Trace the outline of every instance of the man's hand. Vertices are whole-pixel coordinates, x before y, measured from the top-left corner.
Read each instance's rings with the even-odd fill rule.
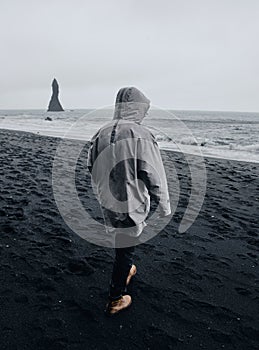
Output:
[[[163,218],[170,215],[171,213],[171,209],[169,208],[166,210],[165,210],[161,208],[160,210],[157,218]]]

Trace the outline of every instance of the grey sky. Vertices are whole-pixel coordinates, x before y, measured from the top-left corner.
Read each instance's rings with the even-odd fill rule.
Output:
[[[52,79],[56,77],[60,85],[60,98],[64,108],[89,108],[113,104],[116,92],[120,87],[132,85],[142,90],[151,100],[153,104],[163,108],[184,109],[259,111],[259,0],[162,0],[156,1],[148,0],[97,0],[93,1],[83,0],[0,0],[0,37],[1,41],[0,68],[0,108],[46,108],[50,97],[50,87]]]

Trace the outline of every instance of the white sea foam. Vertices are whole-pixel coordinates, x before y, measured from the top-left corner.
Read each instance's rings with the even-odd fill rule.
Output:
[[[171,150],[194,154],[200,154],[200,152],[205,156],[239,160],[242,161],[259,162],[259,113],[247,113],[180,111],[169,112],[161,110],[155,109],[150,111],[149,116],[145,119],[143,124],[147,126],[155,136],[161,148]],[[18,130],[36,133],[36,134],[57,137],[66,137],[66,133],[70,130],[70,137],[82,140],[89,140],[100,127],[111,120],[113,112],[111,109],[101,109],[96,111],[86,110],[75,110],[56,113],[52,113],[38,110],[34,111],[30,110],[25,111],[11,110],[0,111],[0,128],[5,129]],[[51,121],[44,120],[47,116],[51,118]],[[183,129],[183,122],[185,126]]]

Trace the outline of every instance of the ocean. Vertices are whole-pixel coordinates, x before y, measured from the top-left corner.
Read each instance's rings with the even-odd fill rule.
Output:
[[[228,159],[252,162],[259,162],[259,113],[235,112],[224,112],[164,110],[157,108],[152,108],[147,116],[142,123],[152,131],[162,149],[178,151],[185,153],[198,154],[209,157]],[[88,109],[72,110],[68,110],[64,112],[47,112],[44,110],[0,110],[0,128],[5,129],[20,130],[44,135],[84,140],[89,140],[100,127],[110,121],[113,115],[113,109],[110,107],[94,110]],[[45,119],[50,116],[51,121]]]

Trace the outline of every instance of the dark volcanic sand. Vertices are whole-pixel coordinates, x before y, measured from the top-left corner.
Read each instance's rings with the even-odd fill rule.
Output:
[[[59,139],[12,131],[0,130],[1,156],[1,200],[0,205],[1,231],[0,252],[1,258],[0,273],[0,326],[1,332],[0,349],[143,349],[259,349],[258,233],[259,193],[258,164],[212,159],[205,159],[208,175],[207,193],[200,215],[186,234],[178,234],[177,228],[188,199],[189,187],[189,173],[183,155],[175,153],[167,153],[176,166],[181,184],[181,196],[177,211],[172,221],[159,235],[148,242],[137,247],[135,261],[139,271],[128,289],[134,301],[128,310],[112,318],[107,318],[103,312],[107,296],[113,258],[113,250],[93,245],[75,235],[64,223],[54,201],[51,184],[51,172],[52,162]],[[77,189],[86,207],[98,216],[98,206],[90,188],[90,179],[86,170],[85,149],[79,161],[77,171]],[[170,167],[168,160],[165,166]]]

